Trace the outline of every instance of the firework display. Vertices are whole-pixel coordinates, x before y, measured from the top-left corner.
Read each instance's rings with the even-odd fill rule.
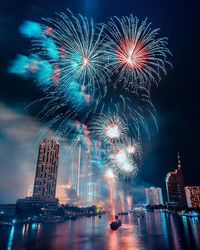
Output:
[[[33,78],[38,86],[44,93],[44,98],[38,100],[42,103],[39,115],[43,121],[47,123],[46,129],[52,128],[56,131],[54,136],[71,136],[75,148],[78,153],[78,168],[75,172],[73,161],[73,179],[77,179],[77,193],[84,190],[89,190],[96,185],[93,180],[94,164],[98,168],[97,172],[107,180],[120,178],[129,179],[137,175],[142,156],[142,138],[144,134],[150,138],[152,124],[148,121],[153,121],[153,125],[157,128],[155,107],[152,105],[150,90],[151,83],[158,83],[161,79],[161,75],[166,73],[166,66],[171,65],[167,58],[171,54],[167,47],[167,37],[159,37],[159,29],[153,29],[146,19],[142,22],[136,17],[132,15],[119,18],[117,17],[110,18],[107,24],[95,24],[93,20],[79,15],[75,16],[69,9],[66,14],[62,13],[56,14],[56,18],[49,18],[43,19],[45,24],[27,21],[20,26],[20,32],[26,38],[32,40],[33,48],[32,53],[28,56],[19,55],[9,68],[9,72],[26,78]],[[88,186],[82,186],[80,179],[84,177],[90,179]],[[86,152],[87,164],[82,164],[82,155]],[[86,201],[86,192],[82,195]]]
[[[130,88],[134,88],[135,86],[140,85],[148,87],[152,82],[158,82],[161,78],[160,74],[162,73],[166,74],[166,70],[165,68],[166,64],[170,64],[167,59],[167,55],[171,54],[167,47],[167,37],[159,38],[158,33],[159,29],[151,29],[151,23],[147,23],[147,19],[141,22],[137,17],[130,15],[129,17],[127,16],[120,18],[117,17],[111,18],[106,26],[107,31],[106,35],[108,39],[107,55],[109,59],[108,68],[109,66],[114,75],[114,79],[116,76],[115,84],[119,83],[123,83],[130,86]]]

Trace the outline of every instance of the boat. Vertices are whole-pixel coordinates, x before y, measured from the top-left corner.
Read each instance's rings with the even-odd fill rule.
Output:
[[[113,230],[117,230],[121,225],[121,220],[117,220],[110,223],[110,228]]]

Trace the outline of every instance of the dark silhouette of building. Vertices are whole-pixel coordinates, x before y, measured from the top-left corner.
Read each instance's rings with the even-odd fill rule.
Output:
[[[30,197],[27,197],[23,199],[18,199],[17,202],[17,208],[23,209],[24,210],[34,208],[52,207],[56,207],[58,204],[58,199],[42,199]]]
[[[17,204],[0,204],[0,217],[3,216],[13,216],[15,215],[16,205]]]
[[[184,185],[184,181],[180,157],[179,153],[177,154],[178,160],[178,167],[174,172],[170,172],[167,174],[166,181],[166,185],[167,193],[168,203],[173,204],[176,206],[183,206],[187,205],[185,192]]]
[[[35,179],[33,191],[33,198],[44,199],[54,199],[55,197],[56,192],[57,176],[58,171],[59,149],[59,145],[56,141],[48,139],[44,139],[43,143],[39,146],[39,151],[37,165]]]

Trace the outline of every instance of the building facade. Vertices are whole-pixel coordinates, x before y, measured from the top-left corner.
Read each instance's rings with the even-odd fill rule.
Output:
[[[39,150],[38,157],[36,172],[33,191],[33,198],[46,199],[55,199],[56,190],[57,178],[58,169],[59,153],[59,145],[56,141],[48,139],[44,139],[43,143],[39,146]]]
[[[200,208],[200,186],[188,186],[186,187],[185,188],[186,198],[188,207],[191,208]]]
[[[159,205],[163,204],[163,201],[162,192],[161,188],[149,187],[151,188],[146,188],[145,191],[146,197],[146,201],[147,205]]]
[[[174,172],[170,172],[167,174],[166,181],[166,187],[167,193],[168,203],[172,204],[176,204],[178,206],[183,206],[187,205],[185,192],[184,185],[184,181],[180,157],[179,152],[178,155],[178,167]]]

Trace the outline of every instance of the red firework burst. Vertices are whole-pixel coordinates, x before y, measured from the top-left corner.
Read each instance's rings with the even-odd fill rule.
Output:
[[[127,68],[136,69],[140,69],[144,68],[147,62],[148,56],[148,52],[147,50],[141,41],[137,41],[133,39],[128,39],[130,40],[125,39],[127,40],[122,40],[119,45],[117,52],[116,51],[118,61],[123,65],[129,67]]]

